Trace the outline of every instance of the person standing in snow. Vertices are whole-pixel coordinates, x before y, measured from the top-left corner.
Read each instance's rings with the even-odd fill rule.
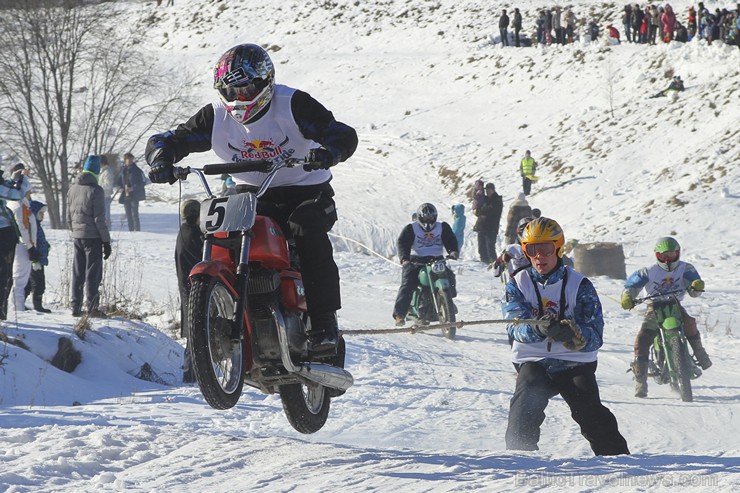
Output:
[[[518,8],[514,8],[514,16],[513,20],[512,25],[514,32],[514,40],[516,48],[521,46],[520,39],[520,32],[522,28],[522,16]]]
[[[465,208],[463,204],[456,204],[452,206],[453,221],[452,226],[453,233],[454,233],[456,237],[458,245],[458,253],[461,254],[462,247],[464,240],[464,232],[466,224]]]
[[[643,268],[630,275],[625,282],[621,300],[622,309],[630,310],[635,306],[634,298],[643,290],[650,296],[677,291],[674,295],[680,302],[686,292],[692,297],[698,297],[704,290],[705,284],[692,264],[680,260],[680,245],[673,237],[661,237],[654,247],[656,263],[651,266]],[[649,349],[658,329],[657,319],[650,300],[642,325],[636,337],[634,347],[635,359],[631,365],[636,380],[635,397],[647,397],[647,373]],[[691,317],[682,306],[680,307],[686,337],[700,366],[705,370],[712,366],[712,362],[702,344],[695,318]]]
[[[570,408],[572,418],[579,424],[582,435],[588,440],[595,455],[610,456],[630,453],[626,441],[619,431],[616,419],[609,409],[602,404],[595,375],[598,351],[603,343],[603,320],[601,303],[593,285],[586,277],[562,263],[564,235],[558,223],[551,219],[542,217],[528,223],[522,234],[521,247],[533,265],[519,272],[507,283],[502,301],[503,318],[511,320],[520,319],[541,319],[541,324],[507,325],[507,331],[512,342],[512,361],[517,371],[516,385],[510,404],[505,440],[507,450],[538,450],[540,431],[549,399],[559,394]]]
[[[188,383],[196,382],[192,364],[190,333],[187,324],[187,313],[190,290],[190,284],[189,275],[194,266],[202,260],[204,239],[200,227],[200,203],[195,200],[186,200],[181,207],[181,218],[182,222],[176,239],[175,262],[179,289],[181,309],[181,336],[187,339],[183,365],[183,382]]]
[[[100,172],[100,157],[96,155],[89,155],[84,162],[83,171],[78,175],[76,183],[71,186],[68,194],[67,223],[71,230],[74,243],[74,250],[71,293],[72,315],[76,317],[82,316],[83,290],[85,291],[87,303],[87,315],[91,317],[104,318],[108,316],[99,309],[99,290],[103,274],[103,260],[107,260],[111,253],[110,235],[105,220],[105,206],[104,193],[97,180]]]
[[[105,214],[107,227],[110,231],[112,225],[111,218],[111,206],[113,199],[115,184],[115,179],[113,171],[109,165],[107,157],[104,155],[100,155],[101,165],[101,171],[99,177],[99,185],[103,188],[105,201]]]
[[[499,19],[499,25],[500,35],[502,46],[509,46],[508,37],[508,28],[510,20],[507,14],[506,10],[503,10],[501,15]]]
[[[46,238],[45,232],[41,224],[47,210],[47,206],[39,201],[30,200],[30,209],[36,220],[37,226],[37,237],[36,246],[39,256],[39,260],[32,263],[32,268],[29,279],[24,290],[24,299],[32,293],[32,299],[34,310],[41,313],[51,313],[51,310],[43,307],[43,295],[46,287],[45,278],[45,268],[48,264],[48,254],[50,249],[50,245]]]
[[[133,154],[127,152],[124,155],[123,165],[116,183],[117,187],[120,189],[119,202],[124,205],[129,231],[140,231],[139,202],[145,200],[145,177],[143,172],[135,163]]]
[[[497,256],[496,251],[496,244],[503,206],[502,198],[496,191],[493,183],[489,183],[485,185],[486,198],[485,203],[478,208],[478,217],[473,229],[478,235],[478,250],[481,262],[489,264],[495,260]]]
[[[531,156],[531,153],[528,149],[525,153],[525,157],[520,161],[520,173],[522,180],[523,192],[525,196],[530,194],[532,182],[536,180],[535,175],[537,168],[537,164]]]
[[[12,274],[16,248],[19,238],[19,231],[13,214],[6,205],[7,201],[20,201],[31,190],[31,184],[27,177],[29,171],[15,166],[10,180],[3,180],[3,173],[0,169],[0,320],[7,320],[8,299],[11,291],[13,280]]]
[[[20,241],[16,246],[15,256],[13,264],[13,299],[16,313],[26,310],[25,303],[25,287],[28,282],[32,268],[32,263],[38,262],[40,257],[37,247],[37,221],[30,208],[30,197],[31,193],[29,189],[23,199],[13,202],[10,206],[20,233]],[[27,171],[23,164],[17,164],[12,171],[24,171],[28,177]]]
[[[510,206],[507,215],[507,223],[504,238],[506,244],[512,244],[517,242],[517,228],[519,223],[522,218],[532,215],[532,210],[526,199],[525,193],[520,193]]]
[[[328,233],[337,219],[330,168],[352,156],[358,145],[356,130],[336,120],[333,114],[307,93],[275,82],[274,65],[267,52],[256,44],[240,44],[226,51],[217,62],[214,72],[214,88],[219,93],[217,99],[203,107],[187,121],[172,131],[152,136],[147,143],[146,158],[150,166],[149,176],[154,183],[175,183],[174,164],[193,152],[213,151],[224,161],[261,161],[267,158],[277,163],[289,158],[305,158],[310,165],[281,169],[258,203],[258,213],[274,218],[287,234],[292,234],[300,262],[309,313],[313,329],[310,335],[310,345],[313,353],[334,353],[339,339],[336,312],[341,307],[339,275]],[[264,173],[233,173],[238,193],[253,190],[262,183]]]
[[[451,259],[459,258],[459,245],[450,225],[445,222],[437,222],[437,208],[432,203],[423,203],[418,208],[416,222],[406,225],[400,234],[397,243],[398,254],[402,268],[401,282],[398,292],[392,315],[397,326],[405,325],[405,318],[408,313],[413,293],[418,284],[419,272],[423,266],[419,263],[432,258],[443,256],[445,249]],[[455,279],[454,273],[448,268],[447,272],[453,298],[456,296]]]

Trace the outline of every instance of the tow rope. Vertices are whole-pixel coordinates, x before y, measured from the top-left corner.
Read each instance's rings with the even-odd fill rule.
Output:
[[[526,325],[547,325],[551,322],[548,320],[526,319],[489,319],[491,320],[461,321],[437,324],[415,324],[409,327],[399,327],[388,329],[371,329],[343,330],[340,332],[344,335],[363,335],[374,334],[405,333],[403,332],[413,333],[454,327],[459,329],[465,326],[497,324]]]

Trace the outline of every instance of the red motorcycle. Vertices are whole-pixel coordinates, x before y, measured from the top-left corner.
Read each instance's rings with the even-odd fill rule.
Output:
[[[311,321],[306,309],[305,293],[300,272],[292,266],[288,242],[279,225],[271,218],[257,214],[257,203],[281,168],[305,164],[296,160],[287,160],[279,163],[265,161],[206,165],[202,168],[182,167],[175,168],[175,176],[183,181],[191,172],[197,174],[208,197],[201,205],[201,227],[205,235],[203,258],[190,272],[191,289],[187,315],[194,371],[200,389],[206,401],[215,409],[229,409],[237,403],[245,383],[266,393],[279,393],[287,420],[300,433],[313,433],[321,429],[327,420],[331,398],[343,394],[353,383],[353,376],[344,369],[345,344],[341,335],[336,353],[329,356],[312,354],[308,342]],[[249,171],[265,172],[266,176],[258,190],[224,197],[214,197],[204,176]]]

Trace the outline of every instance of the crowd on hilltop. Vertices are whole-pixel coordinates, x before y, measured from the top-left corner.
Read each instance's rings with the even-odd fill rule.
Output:
[[[621,15],[623,38],[617,27],[610,23],[605,25],[603,32],[615,44],[625,41],[630,43],[655,44],[659,41],[667,43],[673,41],[686,42],[696,39],[703,39],[710,43],[718,39],[728,44],[740,46],[740,3],[734,9],[726,8],[716,8],[713,12],[706,8],[703,2],[699,2],[697,7],[690,6],[685,13],[677,13],[669,3],[644,5],[636,4],[625,5]],[[499,42],[504,46],[527,46],[561,44],[567,44],[588,39],[592,41],[598,39],[602,34],[599,19],[587,20],[579,17],[570,6],[564,8],[557,7],[540,9],[534,19],[534,30],[529,38],[523,30],[524,22],[521,12],[516,7],[510,17],[508,10],[503,10],[499,18]]]

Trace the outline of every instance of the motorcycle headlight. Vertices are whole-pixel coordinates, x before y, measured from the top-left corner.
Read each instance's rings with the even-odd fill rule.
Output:
[[[446,270],[446,266],[445,262],[440,260],[441,261],[435,261],[432,267],[432,271],[437,274],[441,274],[442,273]]]

